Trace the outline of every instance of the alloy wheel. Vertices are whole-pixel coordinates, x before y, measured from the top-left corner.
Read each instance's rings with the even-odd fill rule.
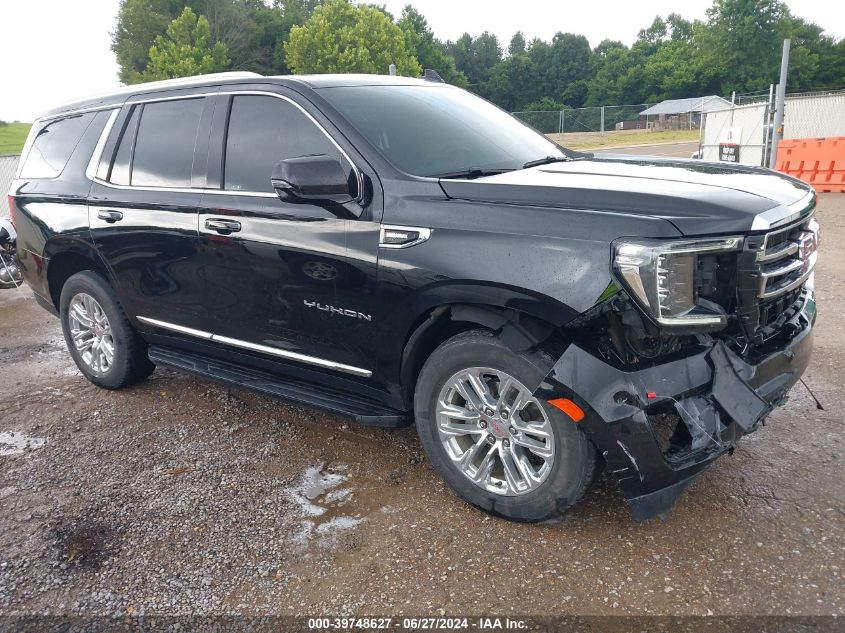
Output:
[[[555,442],[550,419],[539,402],[521,382],[503,371],[490,368],[473,367],[456,373],[445,382],[438,397],[436,415],[439,438],[449,457],[458,469],[472,482],[483,489],[505,496],[515,496],[528,493],[536,489],[548,478],[553,466],[555,454]]]
[[[69,328],[74,346],[82,360],[93,372],[101,374],[107,373],[113,363],[115,343],[110,323],[102,307],[95,298],[86,293],[80,293],[73,296],[69,304],[68,311]]]

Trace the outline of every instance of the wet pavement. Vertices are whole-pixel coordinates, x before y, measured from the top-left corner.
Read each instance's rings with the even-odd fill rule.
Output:
[[[845,403],[845,195],[823,195],[818,214],[822,228],[821,256],[816,281],[819,304],[816,352],[805,380],[826,408],[818,411],[805,387],[797,385],[787,406],[773,413],[768,424],[691,485],[666,521],[633,522],[616,485],[605,476],[565,518],[548,525],[519,525],[491,518],[456,499],[427,464],[413,429],[394,431],[373,429],[162,368],[139,386],[117,392],[102,391],[83,380],[64,349],[58,321],[37,306],[27,290],[0,293],[0,613],[165,614],[529,614],[742,614],[801,615],[845,614],[845,437],[842,413]]]

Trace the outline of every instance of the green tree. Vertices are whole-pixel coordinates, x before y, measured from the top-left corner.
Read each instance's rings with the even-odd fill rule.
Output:
[[[534,41],[529,50],[529,54],[537,68],[538,78],[546,94],[563,101],[572,107],[580,107],[586,97],[586,85],[584,81],[588,79],[592,53],[589,43],[584,36],[558,32],[549,43]]]
[[[666,21],[667,27],[670,32],[670,39],[674,41],[682,41],[691,42],[694,34],[694,23],[687,20],[678,14],[672,13],[667,17]]]
[[[702,33],[705,39],[701,50],[707,57],[707,62],[721,75],[721,92],[728,94],[733,90],[740,92],[762,90],[777,81],[781,47],[789,17],[785,5],[778,0],[715,0],[708,12],[708,29]]]
[[[149,50],[158,35],[163,35],[170,22],[180,14],[186,5],[196,13],[205,15],[209,22],[211,41],[226,44],[232,69],[252,71],[267,75],[288,73],[283,46],[293,26],[304,23],[322,0],[276,0],[269,6],[262,0],[121,0],[116,28],[112,36],[112,49],[115,53],[120,70],[119,77],[125,84],[130,82],[146,69],[149,59]]]
[[[639,30],[637,41],[651,45],[652,49],[656,49],[660,44],[664,42],[668,34],[667,24],[660,16],[656,16],[650,27]]]
[[[456,42],[446,42],[446,52],[455,59],[456,67],[467,76],[470,89],[483,96],[488,96],[487,83],[494,67],[502,61],[502,49],[495,35],[485,31],[479,36],[474,38],[466,32]]]
[[[455,60],[446,53],[444,44],[440,40],[436,39],[424,16],[410,4],[405,6],[398,24],[405,35],[409,49],[413,52],[423,69],[429,68],[437,71],[445,82],[465,88],[468,84],[466,76],[456,68]]]
[[[345,0],[327,0],[323,5],[317,8],[305,24],[291,29],[289,40],[285,45],[286,63],[296,73],[324,73],[335,72],[386,73],[390,64],[395,63],[399,74],[418,77],[422,70],[414,54],[409,48],[402,30],[381,11],[369,6],[356,6]]]
[[[523,110],[527,104],[538,99],[542,96],[543,87],[539,80],[539,70],[530,55],[524,53],[508,57],[493,67],[486,89],[490,99],[502,108],[512,111]]]
[[[277,44],[286,37],[293,24],[286,18],[285,5],[267,6],[260,0],[188,0],[187,5],[192,7],[195,12],[204,14],[209,22],[211,40],[226,45],[233,70],[247,70],[264,74],[274,74],[284,70],[283,52]]]
[[[529,103],[524,106],[524,111],[558,111],[568,109],[567,105],[552,98],[547,96],[544,96],[536,101]]]
[[[133,83],[138,81],[138,76],[145,70],[149,60],[149,51],[156,38],[165,32],[170,23],[185,5],[181,0],[122,0],[114,33],[112,35],[112,49],[115,54],[119,68],[119,80],[124,83]]]
[[[170,23],[164,36],[158,36],[148,52],[150,60],[145,71],[137,77],[142,81],[147,81],[197,75],[225,70],[230,65],[226,46],[220,42],[212,43],[210,39],[208,20],[203,16],[198,17],[189,7],[185,7],[181,15]]]
[[[508,47],[508,55],[511,56],[525,53],[527,44],[524,33],[521,31],[517,31],[512,37]]]

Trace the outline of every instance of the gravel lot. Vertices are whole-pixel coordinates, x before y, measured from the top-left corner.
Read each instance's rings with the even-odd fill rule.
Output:
[[[805,379],[827,409],[819,412],[801,384],[764,429],[744,440],[734,455],[720,460],[685,492],[669,520],[634,523],[615,484],[605,477],[566,518],[551,525],[521,525],[490,518],[453,497],[426,463],[413,429],[392,432],[360,427],[339,419],[163,369],[142,385],[116,393],[97,389],[80,377],[65,350],[58,321],[37,306],[26,290],[0,291],[0,613],[9,614],[430,614],[652,614],[845,615],[845,553],[843,419],[845,376],[845,194],[821,197],[822,253],[817,276],[819,308],[815,358]]]

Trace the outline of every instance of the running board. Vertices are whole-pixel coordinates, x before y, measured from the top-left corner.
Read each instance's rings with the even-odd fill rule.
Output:
[[[285,380],[275,375],[217,359],[212,359],[198,354],[161,346],[149,346],[149,359],[156,364],[165,365],[225,383],[291,402],[323,410],[330,413],[353,418],[357,422],[364,425],[394,428],[406,426],[412,422],[409,415],[400,411],[394,410],[367,398],[293,379]]]

